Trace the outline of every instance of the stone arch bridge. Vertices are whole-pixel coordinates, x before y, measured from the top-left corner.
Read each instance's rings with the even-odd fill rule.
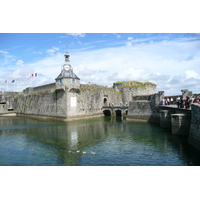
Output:
[[[103,106],[102,109],[105,116],[123,116],[123,117],[127,116],[128,112],[128,106]]]

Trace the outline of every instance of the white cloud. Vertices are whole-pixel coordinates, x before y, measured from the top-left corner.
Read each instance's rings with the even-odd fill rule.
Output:
[[[121,38],[121,35],[117,34],[116,33],[116,38]]]
[[[59,48],[55,47],[51,47],[53,48],[47,50],[46,53],[51,54],[49,55],[54,55],[58,50],[59,52]]]
[[[10,54],[6,51],[0,50],[0,53],[3,54]]]
[[[108,77],[109,79],[115,81],[116,83],[116,80],[121,81],[137,80],[138,81],[148,81],[150,77],[149,71],[145,69],[138,69],[130,67],[129,68],[122,70],[119,71],[121,72],[116,72],[112,74]]]
[[[0,49],[0,53],[6,58],[12,58],[13,56],[9,54],[9,52],[1,50]]]
[[[127,48],[128,47],[132,46],[132,42],[130,41],[126,43]]]
[[[111,86],[114,81],[127,80],[150,81],[156,83],[158,90],[165,90],[165,93],[177,94],[183,89],[198,90],[197,86],[199,81],[200,68],[199,67],[200,59],[199,55],[200,51],[197,44],[194,42],[186,43],[181,41],[167,42],[153,42],[148,42],[150,43],[132,45],[132,43],[128,46],[117,48],[110,48],[87,52],[83,52],[74,54],[71,59],[74,64],[74,71],[80,73],[78,77],[82,78],[82,72],[78,70],[81,62],[82,69],[86,65],[88,69],[99,70],[99,69],[109,71],[105,74],[94,74],[101,78],[101,83]],[[187,78],[193,77],[192,81]],[[187,59],[189,55],[192,59]],[[187,79],[188,83],[185,82]]]
[[[187,70],[186,72],[185,70],[186,79],[191,78],[200,79],[200,75],[194,71],[192,70]]]
[[[16,63],[16,65],[21,66],[25,63],[21,60],[18,60]]]
[[[67,33],[67,35],[70,35],[76,37],[85,37],[86,34],[84,33]]]

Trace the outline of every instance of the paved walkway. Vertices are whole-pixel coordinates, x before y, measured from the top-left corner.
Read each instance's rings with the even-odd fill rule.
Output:
[[[170,105],[161,105],[159,106],[169,107],[178,108],[177,106],[176,104],[172,104]],[[191,107],[187,109],[188,110],[191,110]],[[187,108],[180,108],[178,109],[185,109]]]

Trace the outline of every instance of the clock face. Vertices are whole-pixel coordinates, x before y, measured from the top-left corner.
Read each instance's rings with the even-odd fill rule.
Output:
[[[64,68],[65,70],[69,70],[71,68],[67,65],[65,65]]]

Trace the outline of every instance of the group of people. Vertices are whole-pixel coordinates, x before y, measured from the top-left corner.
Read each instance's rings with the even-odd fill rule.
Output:
[[[174,99],[172,97],[170,98],[163,98],[162,103],[164,105],[168,105],[173,104]]]
[[[195,103],[199,103],[200,105],[200,98],[194,98],[192,95],[191,97],[187,96],[186,97],[184,100],[182,97],[178,97],[175,99],[175,102],[174,101],[174,100],[171,96],[171,98],[165,98],[162,100],[162,104],[165,105],[175,104],[173,103],[177,102],[176,103],[178,108],[182,108],[189,109],[191,105],[191,104]]]
[[[186,99],[184,99],[181,97],[177,97],[176,100],[177,106],[178,108],[182,108],[189,109],[191,104],[194,103],[195,98],[191,96],[191,97],[186,96]]]

